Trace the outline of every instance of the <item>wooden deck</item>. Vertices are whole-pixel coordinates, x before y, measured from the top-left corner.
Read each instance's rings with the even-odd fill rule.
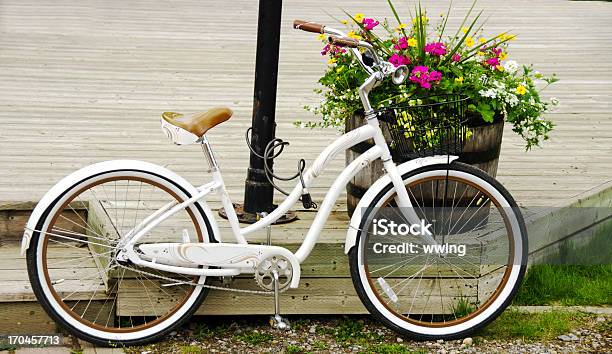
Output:
[[[195,111],[226,104],[236,111],[233,119],[209,133],[234,200],[240,203],[249,157],[243,136],[251,117],[257,10],[257,1],[239,0],[212,6],[195,0],[166,2],[66,1],[3,0],[0,4],[0,202],[0,254],[14,254],[28,207],[9,207],[11,202],[36,202],[61,177],[90,163],[112,159],[141,159],[167,166],[198,186],[207,180],[205,163],[197,147],[173,147],[159,129],[158,115],[166,110]],[[510,55],[520,62],[533,62],[542,73],[556,73],[562,81],[545,91],[544,97],[558,97],[562,105],[548,116],[558,125],[544,148],[525,153],[522,142],[506,127],[498,177],[523,207],[569,206],[580,202],[598,206],[610,203],[612,152],[612,24],[612,4],[603,2],[496,0],[481,3],[491,15],[486,32],[492,35],[508,29],[519,35]],[[384,1],[343,1],[297,0],[284,3],[277,115],[277,135],[292,143],[275,166],[282,173],[293,173],[297,158],[312,160],[335,136],[334,131],[300,130],[291,125],[295,119],[314,119],[301,106],[316,103],[319,98],[311,91],[326,64],[319,54],[320,43],[312,35],[290,29],[291,19],[302,18],[327,23],[333,22],[327,13],[340,17],[346,11],[391,17]],[[343,197],[320,239],[325,245],[317,247],[305,270],[305,283],[327,290],[330,280],[312,271],[320,267],[333,269],[333,279],[338,280],[335,294],[314,291],[309,299],[324,312],[364,312],[351,286],[342,246],[347,224]],[[210,300],[218,311],[233,309],[237,312],[267,313],[273,305],[254,296],[249,300],[212,293]],[[295,246],[306,232],[314,213],[300,211],[300,222],[274,228],[273,239],[277,243]],[[15,255],[11,267],[0,269],[0,288],[10,281],[27,282],[24,260]],[[311,190],[315,201],[320,202],[344,161],[339,157]],[[303,305],[305,293],[300,289],[284,301],[289,312],[303,312],[317,307]],[[452,25],[456,25],[472,1],[457,1]],[[427,1],[431,15],[446,10],[446,1]],[[45,317],[31,302],[18,305],[36,315],[33,324]],[[32,300],[26,288],[19,299],[0,296],[0,302]],[[398,2],[397,6],[407,12],[408,4]],[[253,239],[263,240],[263,233]]]

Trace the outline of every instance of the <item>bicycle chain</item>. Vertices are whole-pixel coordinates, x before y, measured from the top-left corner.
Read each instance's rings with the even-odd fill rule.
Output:
[[[199,284],[191,282],[187,282],[144,271],[137,269],[125,266],[117,263],[117,267],[121,268],[136,272],[141,274],[148,275],[168,281],[169,281],[173,284],[181,284],[193,286],[202,287],[219,290],[229,291],[236,292],[253,294],[270,296],[274,294],[274,292],[268,291],[249,290],[243,289],[238,289],[225,287],[206,284]]]

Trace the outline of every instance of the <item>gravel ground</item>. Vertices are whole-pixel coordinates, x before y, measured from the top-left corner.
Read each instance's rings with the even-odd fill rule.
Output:
[[[290,318],[293,328],[288,331],[280,331],[271,328],[264,317],[229,318],[225,317],[213,318],[196,318],[179,331],[173,333],[166,341],[142,347],[125,348],[125,352],[142,354],[165,353],[198,353],[202,352],[219,353],[409,353],[581,353],[612,353],[612,316],[591,315],[578,327],[570,331],[545,340],[530,341],[518,338],[508,339],[496,339],[496,333],[461,340],[447,341],[419,342],[397,336],[397,334],[367,317],[352,317]]]

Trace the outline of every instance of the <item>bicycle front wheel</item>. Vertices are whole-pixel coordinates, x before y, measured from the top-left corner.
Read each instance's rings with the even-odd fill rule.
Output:
[[[135,345],[157,340],[188,318],[202,303],[207,289],[192,284],[204,283],[205,278],[163,272],[147,268],[140,268],[128,262],[116,260],[119,241],[144,220],[164,206],[181,203],[191,197],[184,187],[151,171],[131,170],[109,170],[86,177],[66,190],[46,211],[37,223],[27,255],[28,271],[34,293],[43,307],[52,318],[76,336],[99,345]],[[200,212],[196,206],[190,206],[165,220],[142,237],[136,246],[145,243],[184,242],[187,234],[192,242],[207,242],[211,231],[206,215]]]
[[[447,165],[432,165],[404,174],[403,180],[413,207],[406,210],[397,206],[395,189],[391,183],[383,188],[363,212],[357,244],[349,253],[352,280],[363,303],[372,315],[400,334],[423,340],[452,339],[466,336],[481,328],[497,317],[509,304],[517,290],[524,275],[527,256],[527,236],[523,219],[514,200],[501,184],[479,169],[460,163],[454,163]],[[420,226],[414,224],[415,218],[406,215],[415,215],[421,222]],[[425,237],[428,232],[431,239]]]

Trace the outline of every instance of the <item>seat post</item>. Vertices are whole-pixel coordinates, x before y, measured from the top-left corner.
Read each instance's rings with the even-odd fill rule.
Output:
[[[202,149],[208,164],[209,164],[210,170],[212,172],[217,172],[219,169],[210,144],[206,136],[207,135],[203,135],[201,139],[201,141]]]

